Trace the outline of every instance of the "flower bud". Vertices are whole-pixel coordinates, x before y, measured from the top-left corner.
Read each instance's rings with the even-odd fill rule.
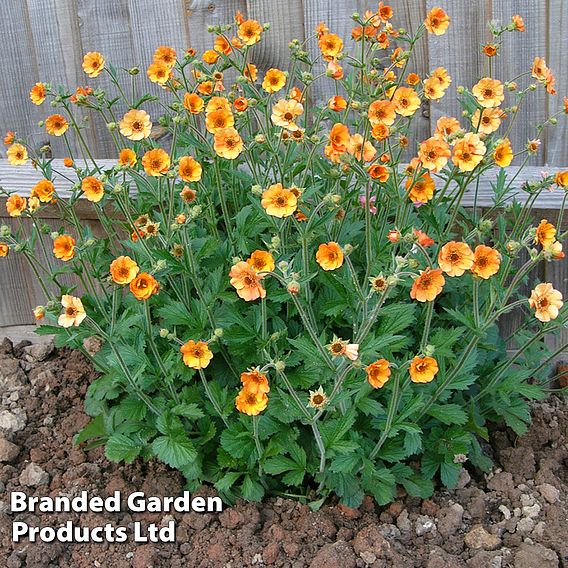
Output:
[[[159,334],[161,338],[167,338],[168,334],[169,336],[169,332],[167,329],[163,328],[161,330],[160,328]]]
[[[287,284],[287,289],[290,294],[298,294],[300,290],[300,283],[294,280]]]
[[[214,331],[214,336],[218,338],[220,338],[223,336],[224,332],[223,328],[216,328]]]
[[[133,67],[128,70],[128,72],[129,74],[134,76],[139,74],[140,73],[140,69],[137,67]]]
[[[283,272],[287,272],[289,268],[289,263],[285,261],[282,261],[278,263],[278,268]]]
[[[257,134],[255,137],[255,142],[261,144],[265,142],[266,140],[266,138],[264,134]]]
[[[351,244],[345,244],[343,248],[345,254],[349,255],[350,254],[353,252],[354,248]]]
[[[432,357],[434,354],[436,349],[434,345],[429,344],[425,346],[424,351],[424,355],[430,357]]]
[[[276,235],[272,237],[271,242],[271,248],[273,249],[277,249],[279,248],[281,244],[281,240],[279,236],[277,235]]]
[[[253,195],[260,196],[264,193],[263,188],[259,185],[253,185],[251,188],[251,192]]]
[[[107,129],[111,132],[116,130],[118,126],[116,122],[109,122],[107,125]]]
[[[50,233],[50,237],[53,241],[54,240],[58,237],[59,237],[59,232],[54,231]]]
[[[280,360],[275,362],[274,363],[274,367],[278,372],[282,372],[285,370],[286,366],[285,362]]]

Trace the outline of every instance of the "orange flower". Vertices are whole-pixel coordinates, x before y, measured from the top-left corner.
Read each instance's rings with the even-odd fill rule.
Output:
[[[482,52],[488,57],[494,57],[497,55],[498,51],[498,46],[495,44],[487,44],[482,47]]]
[[[441,85],[443,89],[447,89],[451,84],[452,80],[447,70],[443,67],[439,67],[431,72],[431,78],[437,79]]]
[[[61,114],[55,114],[48,117],[45,122],[46,130],[49,135],[58,136],[62,136],[68,130],[69,126],[66,120]]]
[[[364,141],[362,134],[357,133],[350,137],[350,142],[348,148],[348,152],[354,156],[358,161],[363,160],[364,162],[368,162],[373,160],[376,154],[376,150],[373,146],[370,141]]]
[[[234,126],[234,118],[233,113],[224,109],[221,109],[208,113],[206,117],[206,128],[210,133],[214,133]]]
[[[338,112],[345,110],[347,107],[347,101],[341,95],[337,95],[329,99],[328,104],[328,109]]]
[[[499,108],[489,108],[483,110],[483,114],[478,108],[474,113],[471,120],[472,126],[480,132],[484,134],[490,134],[496,131],[499,127],[501,123],[501,119],[506,118],[506,114]]]
[[[390,176],[389,170],[384,166],[380,164],[372,164],[368,169],[369,176],[373,179],[379,180],[382,183],[386,183]]]
[[[282,89],[285,85],[287,79],[285,73],[278,69],[272,68],[266,72],[262,84],[263,89],[269,93],[273,93],[277,92]]]
[[[83,305],[81,299],[70,295],[63,295],[61,299],[61,305],[64,310],[58,319],[58,323],[61,327],[68,328],[74,326],[76,327],[80,325],[82,321],[86,318],[86,313]]]
[[[166,64],[162,62],[159,61],[151,63],[147,69],[147,75],[151,82],[155,83],[163,87],[172,76],[172,69]]]
[[[447,139],[461,129],[461,125],[457,119],[453,117],[445,117],[445,116],[438,119],[436,125],[436,129],[434,133],[434,137],[440,138]]]
[[[263,278],[263,274],[258,274],[251,265],[246,262],[241,261],[233,265],[229,274],[230,278],[230,284],[236,289],[238,296],[246,301],[253,301],[266,296],[266,291],[260,283]]]
[[[424,24],[429,33],[432,33],[438,36],[445,34],[445,33],[449,26],[450,18],[447,14],[442,8],[438,7],[434,7],[427,15]]]
[[[431,171],[438,172],[444,168],[451,154],[450,147],[445,141],[432,137],[431,137],[420,144],[418,155],[423,167]]]
[[[331,354],[332,357],[344,357],[352,361],[356,361],[358,357],[359,344],[352,344],[347,340],[343,340],[334,335],[333,341],[326,346]]]
[[[250,257],[246,262],[257,272],[269,272],[274,271],[275,267],[275,262],[273,256],[269,252],[257,250],[252,253]]]
[[[328,62],[327,69],[327,75],[335,80],[341,80],[344,76],[344,72],[342,67],[334,60]]]
[[[7,131],[3,139],[3,143],[6,145],[9,145],[13,143],[15,138],[15,133],[12,131]]]
[[[266,409],[268,404],[268,396],[264,393],[251,391],[246,388],[242,388],[235,400],[235,405],[238,411],[249,416],[256,416]]]
[[[83,58],[82,67],[84,71],[89,77],[94,78],[100,75],[103,70],[105,66],[105,60],[101,53],[95,52],[87,52]]]
[[[316,262],[326,271],[331,271],[341,267],[344,261],[344,255],[338,243],[332,241],[325,244],[320,244],[316,256]]]
[[[197,195],[196,191],[187,186],[185,186],[180,193],[180,195],[182,199],[185,203],[189,204],[195,201]]]
[[[406,187],[409,192],[409,198],[415,203],[428,203],[434,195],[435,189],[435,184],[433,179],[430,174],[426,172],[413,182],[412,178],[407,178]]]
[[[428,247],[434,244],[435,241],[427,235],[427,234],[420,230],[415,229],[414,228],[413,233],[417,240],[418,244],[419,244],[423,247]]]
[[[75,246],[76,242],[74,238],[68,235],[60,235],[54,239],[53,246],[53,253],[55,257],[65,262],[69,261],[74,258],[75,254]]]
[[[250,46],[255,44],[260,41],[263,32],[263,28],[257,20],[250,20],[243,21],[239,26],[237,30],[237,34],[239,38],[245,45]]]
[[[137,158],[135,153],[132,149],[126,148],[120,151],[119,155],[118,164],[122,166],[134,167],[137,162]]]
[[[134,141],[138,141],[150,136],[152,125],[149,114],[143,110],[132,109],[125,114],[119,123],[120,133],[127,138]]]
[[[50,181],[46,179],[42,179],[33,187],[31,193],[31,197],[37,197],[40,201],[44,203],[51,202],[53,198],[54,190],[55,192],[54,184]]]
[[[331,33],[326,33],[319,38],[318,45],[323,56],[326,60],[335,59],[340,54],[343,49],[343,41],[338,35]]]
[[[478,245],[475,250],[474,255],[474,262],[471,268],[472,273],[483,279],[488,279],[500,270],[501,256],[498,251],[490,247],[483,245]]]
[[[535,309],[535,317],[542,322],[547,322],[557,318],[559,314],[559,311],[563,304],[561,292],[554,289],[551,283],[541,283],[534,288],[529,299],[529,304],[532,309]]]
[[[389,379],[391,371],[389,362],[385,359],[380,359],[366,367],[367,379],[369,383],[373,388],[378,389],[383,387]]]
[[[494,108],[499,106],[504,100],[504,89],[503,85],[500,81],[489,77],[484,77],[472,88],[472,93],[482,107],[487,108]]]
[[[501,167],[508,167],[511,163],[514,156],[510,141],[509,141],[508,137],[501,142],[497,145],[494,151],[493,156],[495,163]]]
[[[186,366],[195,369],[203,369],[207,367],[212,359],[213,355],[206,342],[190,340],[179,348],[183,356],[183,361]]]
[[[204,107],[204,100],[200,96],[195,93],[185,93],[183,103],[184,108],[192,114],[198,114],[203,111]]]
[[[560,187],[568,187],[568,170],[563,171],[555,173],[554,182]]]
[[[339,152],[345,152],[348,148],[351,142],[351,139],[348,128],[347,126],[341,123],[336,123],[332,128],[329,137],[332,146],[334,151]]]
[[[417,86],[420,82],[420,77],[418,74],[414,73],[410,73],[407,77],[406,79],[406,83],[410,86]]]
[[[562,249],[563,249],[562,243],[555,241],[549,246],[544,248],[545,254],[546,259],[556,260],[560,260],[565,258],[565,254]]]
[[[555,78],[551,71],[548,67],[544,58],[537,57],[534,61],[531,74],[533,78],[546,87],[547,92],[553,95],[557,93],[554,87],[555,83]]]
[[[212,81],[205,81],[201,83],[200,83],[197,88],[198,92],[204,95],[209,95],[213,92],[213,88],[214,86]]]
[[[26,210],[27,204],[27,200],[17,194],[11,194],[6,201],[6,207],[8,214],[12,217],[19,217]]]
[[[123,285],[129,284],[137,275],[140,269],[135,261],[128,256],[120,256],[113,261],[110,266],[110,274],[113,280],[116,284]]]
[[[414,90],[408,87],[398,87],[394,93],[392,100],[395,105],[395,109],[396,113],[402,116],[409,117],[413,115],[420,107],[420,99]]]
[[[269,215],[281,218],[287,217],[291,215],[296,211],[297,205],[297,196],[290,190],[283,187],[281,183],[277,183],[270,186],[262,195],[261,204]]]
[[[170,161],[170,157],[164,150],[157,148],[146,152],[142,158],[142,164],[147,175],[157,177],[164,175],[168,172],[171,163]]]
[[[46,88],[44,84],[38,81],[32,88],[29,94],[30,99],[34,104],[39,106],[45,101],[46,97]]]
[[[451,241],[442,247],[439,253],[438,260],[440,267],[449,277],[462,276],[466,270],[470,270],[474,263],[474,254],[466,243],[462,242]]]
[[[205,111],[207,115],[219,111],[223,111],[231,113],[231,105],[229,101],[226,97],[220,96],[214,96],[208,101]]]
[[[33,310],[34,317],[36,321],[41,321],[45,316],[46,311],[44,306],[36,306]]]
[[[135,278],[131,280],[129,286],[130,290],[137,300],[141,301],[149,299],[153,295],[159,292],[160,285],[153,276],[145,272],[143,272],[138,274]]]
[[[70,168],[74,167],[74,162],[72,158],[68,157],[67,157],[63,159],[63,165],[68,168]]]
[[[556,228],[550,223],[546,219],[542,219],[536,230],[534,242],[541,245],[546,248],[552,245],[556,239]]]
[[[96,203],[102,200],[104,196],[104,183],[93,176],[88,176],[83,179],[81,183],[81,188],[84,193],[86,198],[90,201]]]
[[[412,361],[409,368],[410,377],[412,382],[417,383],[428,383],[432,381],[439,370],[437,362],[433,357],[420,357],[416,356]]]
[[[232,53],[232,47],[229,41],[225,37],[221,36],[216,36],[214,43],[214,47],[215,51],[228,55]]]
[[[277,126],[293,131],[299,130],[301,128],[295,123],[297,117],[301,116],[304,111],[304,108],[302,104],[294,100],[289,100],[281,99],[272,107],[271,121]]]
[[[515,25],[517,31],[521,32],[525,32],[525,25],[523,19],[520,15],[513,15],[512,20],[512,21]]]
[[[370,123],[374,126],[378,124],[382,124],[388,126],[392,125],[396,119],[396,104],[389,100],[376,100],[371,103],[368,109],[368,116]]]
[[[202,167],[193,157],[189,156],[185,156],[180,159],[179,166],[179,175],[182,180],[186,182],[196,182],[200,180],[202,176]]]
[[[303,98],[303,92],[298,87],[294,86],[290,91],[289,95],[290,99],[292,99],[298,102],[302,102]]]
[[[420,302],[433,301],[442,291],[445,284],[445,280],[441,269],[435,269],[427,268],[415,279],[410,292],[410,297]]]
[[[253,368],[248,371],[241,373],[240,378],[243,385],[245,389],[252,393],[268,393],[270,389],[267,377],[266,375],[262,373],[256,368]]]
[[[245,112],[248,107],[248,100],[244,97],[238,97],[233,103],[234,107],[237,112]]]
[[[462,171],[472,171],[482,160],[486,152],[486,147],[477,134],[473,133],[467,133],[463,138],[456,142],[453,151],[452,162]]]
[[[436,77],[428,77],[424,82],[424,94],[425,98],[435,101],[440,99],[444,96],[445,92],[444,88],[440,82]]]
[[[7,257],[9,253],[9,247],[7,243],[0,241],[0,257]]]
[[[258,73],[256,65],[252,64],[253,63],[248,63],[245,68],[244,71],[244,76],[251,82],[252,82],[256,81],[257,77],[257,73]]]
[[[214,149],[218,156],[231,160],[237,158],[243,150],[243,141],[239,134],[235,128],[231,127],[215,132],[214,137]]]
[[[202,57],[204,62],[211,65],[215,63],[216,63],[219,58],[219,54],[217,51],[213,50],[208,50],[204,52]]]
[[[7,158],[10,164],[14,166],[25,165],[28,159],[28,153],[26,147],[19,143],[15,143],[10,146],[7,150]]]
[[[159,62],[164,64],[171,68],[175,66],[177,56],[176,51],[172,47],[166,46],[160,46],[155,50],[153,58],[154,62]]]

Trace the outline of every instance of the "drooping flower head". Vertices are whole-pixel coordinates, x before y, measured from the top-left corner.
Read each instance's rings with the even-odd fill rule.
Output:
[[[266,291],[261,283],[263,275],[257,273],[251,265],[244,261],[240,261],[233,265],[229,273],[230,279],[230,284],[236,289],[238,296],[246,301],[252,301],[266,297]]]
[[[186,366],[195,369],[203,369],[207,367],[212,359],[213,355],[206,342],[190,340],[179,349],[183,356],[183,361]]]
[[[417,383],[428,383],[433,380],[439,369],[437,361],[431,357],[420,357],[416,356],[412,361],[409,368],[410,377],[412,382]]]
[[[244,387],[239,393],[235,400],[235,405],[238,411],[249,416],[256,416],[266,409],[268,404],[268,397],[265,393],[259,392],[253,392]]]
[[[367,379],[370,385],[375,389],[382,388],[390,378],[391,371],[389,362],[385,359],[380,359],[366,367]]]
[[[412,287],[410,293],[411,298],[421,302],[433,301],[442,291],[445,284],[445,280],[441,269],[435,269],[427,268],[415,279]]]
[[[323,270],[327,271],[331,271],[341,267],[344,261],[344,255],[342,250],[338,243],[331,241],[331,242],[320,244],[316,256],[316,260]]]
[[[151,275],[145,272],[143,272],[138,274],[135,278],[130,281],[130,290],[137,300],[141,301],[148,300],[153,295],[159,293],[160,286],[156,279]]]
[[[78,327],[86,317],[86,313],[84,307],[80,298],[69,295],[63,295],[61,299],[61,303],[63,310],[62,314],[58,317],[58,323],[61,327],[68,328],[73,326]]]
[[[104,69],[105,65],[105,60],[101,53],[97,52],[87,52],[83,58],[82,67],[84,71],[89,77],[94,78],[99,76]]]
[[[55,257],[65,262],[67,262],[73,259],[75,255],[75,246],[76,242],[74,238],[68,235],[60,235],[54,239],[53,244],[53,253]]]
[[[252,368],[246,372],[241,373],[240,378],[243,385],[247,390],[253,393],[268,393],[270,389],[267,377],[266,375],[262,373],[256,368]]]

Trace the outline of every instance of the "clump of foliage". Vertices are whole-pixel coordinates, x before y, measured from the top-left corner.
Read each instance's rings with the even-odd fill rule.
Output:
[[[31,264],[47,296],[46,304],[35,309],[40,334],[55,334],[58,344],[84,350],[101,374],[89,387],[84,406],[94,420],[77,436],[77,442],[104,443],[107,457],[114,461],[157,458],[184,473],[190,489],[208,481],[227,499],[260,500],[266,492],[300,496],[317,505],[331,493],[355,507],[370,493],[381,505],[392,500],[399,484],[411,495],[429,497],[437,475],[448,488],[456,484],[464,460],[486,471],[492,464],[481,448],[489,421],[504,422],[521,435],[530,419],[528,400],[542,398],[552,355],[541,340],[567,323],[561,294],[546,282],[537,285],[528,299],[520,290],[537,263],[562,260],[561,218],[533,226],[530,210],[541,191],[566,191],[568,172],[517,187],[508,167],[514,159],[523,167],[537,150],[542,129],[556,121],[555,114],[539,125],[526,147],[513,150],[507,136],[519,111],[537,87],[554,94],[554,76],[540,57],[526,75],[504,83],[489,73],[473,86],[456,90],[464,114],[439,119],[432,136],[413,147],[409,143],[414,118],[422,103],[441,100],[451,83],[450,72],[440,66],[424,78],[409,72],[414,48],[425,32],[443,35],[451,19],[436,7],[414,34],[391,26],[392,10],[381,3],[378,11],[356,16],[350,48],[322,23],[314,35],[320,54],[310,57],[305,44],[292,40],[290,70],[271,69],[262,74],[255,66],[255,48],[269,28],[237,14],[234,24],[214,28],[214,48],[201,55],[160,46],[146,74],[112,67],[99,52],[87,53],[82,67],[92,80],[104,72],[112,78],[113,92],[82,86],[75,92],[38,82],[29,95],[38,106],[48,99],[58,111],[43,122],[48,133],[68,141],[74,132],[78,151],[59,163],[8,133],[8,157],[15,166],[31,159],[43,177],[26,197],[8,193],[8,212],[21,221],[20,229],[1,228],[0,252],[22,254]],[[113,166],[94,158],[83,136],[79,110],[101,115],[116,146],[118,160]],[[462,205],[488,174],[493,178],[494,208],[485,212]],[[490,28],[492,43],[483,50],[493,58],[504,34],[524,31],[522,19],[516,15],[508,26]],[[90,201],[103,231],[96,234],[78,218],[77,205]],[[499,318],[516,310],[524,320],[509,338],[499,333]],[[58,209],[63,227],[54,233],[40,218],[45,207]],[[325,81],[335,84],[336,95],[319,105],[311,93]],[[163,95],[138,94],[147,79],[163,87]],[[64,179],[72,183],[70,197],[60,194]],[[169,136],[154,137],[156,119]],[[509,199],[513,187],[524,199]]]

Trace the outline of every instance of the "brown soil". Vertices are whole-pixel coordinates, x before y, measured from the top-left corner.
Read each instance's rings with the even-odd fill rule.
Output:
[[[424,501],[403,495],[389,507],[378,507],[369,499],[358,511],[332,504],[314,513],[305,505],[275,497],[260,504],[240,503],[220,514],[176,513],[177,543],[167,544],[105,543],[101,544],[13,543],[11,539],[12,522],[24,520],[33,526],[58,526],[70,519],[78,526],[123,525],[138,521],[167,524],[171,517],[164,513],[144,514],[9,513],[9,493],[17,489],[36,496],[77,495],[82,489],[105,498],[118,489],[125,495],[134,490],[157,496],[177,495],[183,488],[182,476],[162,465],[139,461],[127,466],[108,463],[100,448],[86,452],[72,445],[72,436],[89,421],[81,407],[88,384],[97,375],[78,352],[56,351],[49,346],[13,345],[6,340],[0,347],[0,566],[59,567],[232,567],[254,566],[347,568],[360,567],[496,568],[510,566],[521,568],[568,566],[568,544],[565,512],[568,503],[568,411],[564,401],[555,397],[535,406],[533,423],[527,435],[519,439],[505,429],[494,431],[489,449],[499,466],[487,477],[473,471],[463,474],[455,491],[439,490],[432,499]]]

